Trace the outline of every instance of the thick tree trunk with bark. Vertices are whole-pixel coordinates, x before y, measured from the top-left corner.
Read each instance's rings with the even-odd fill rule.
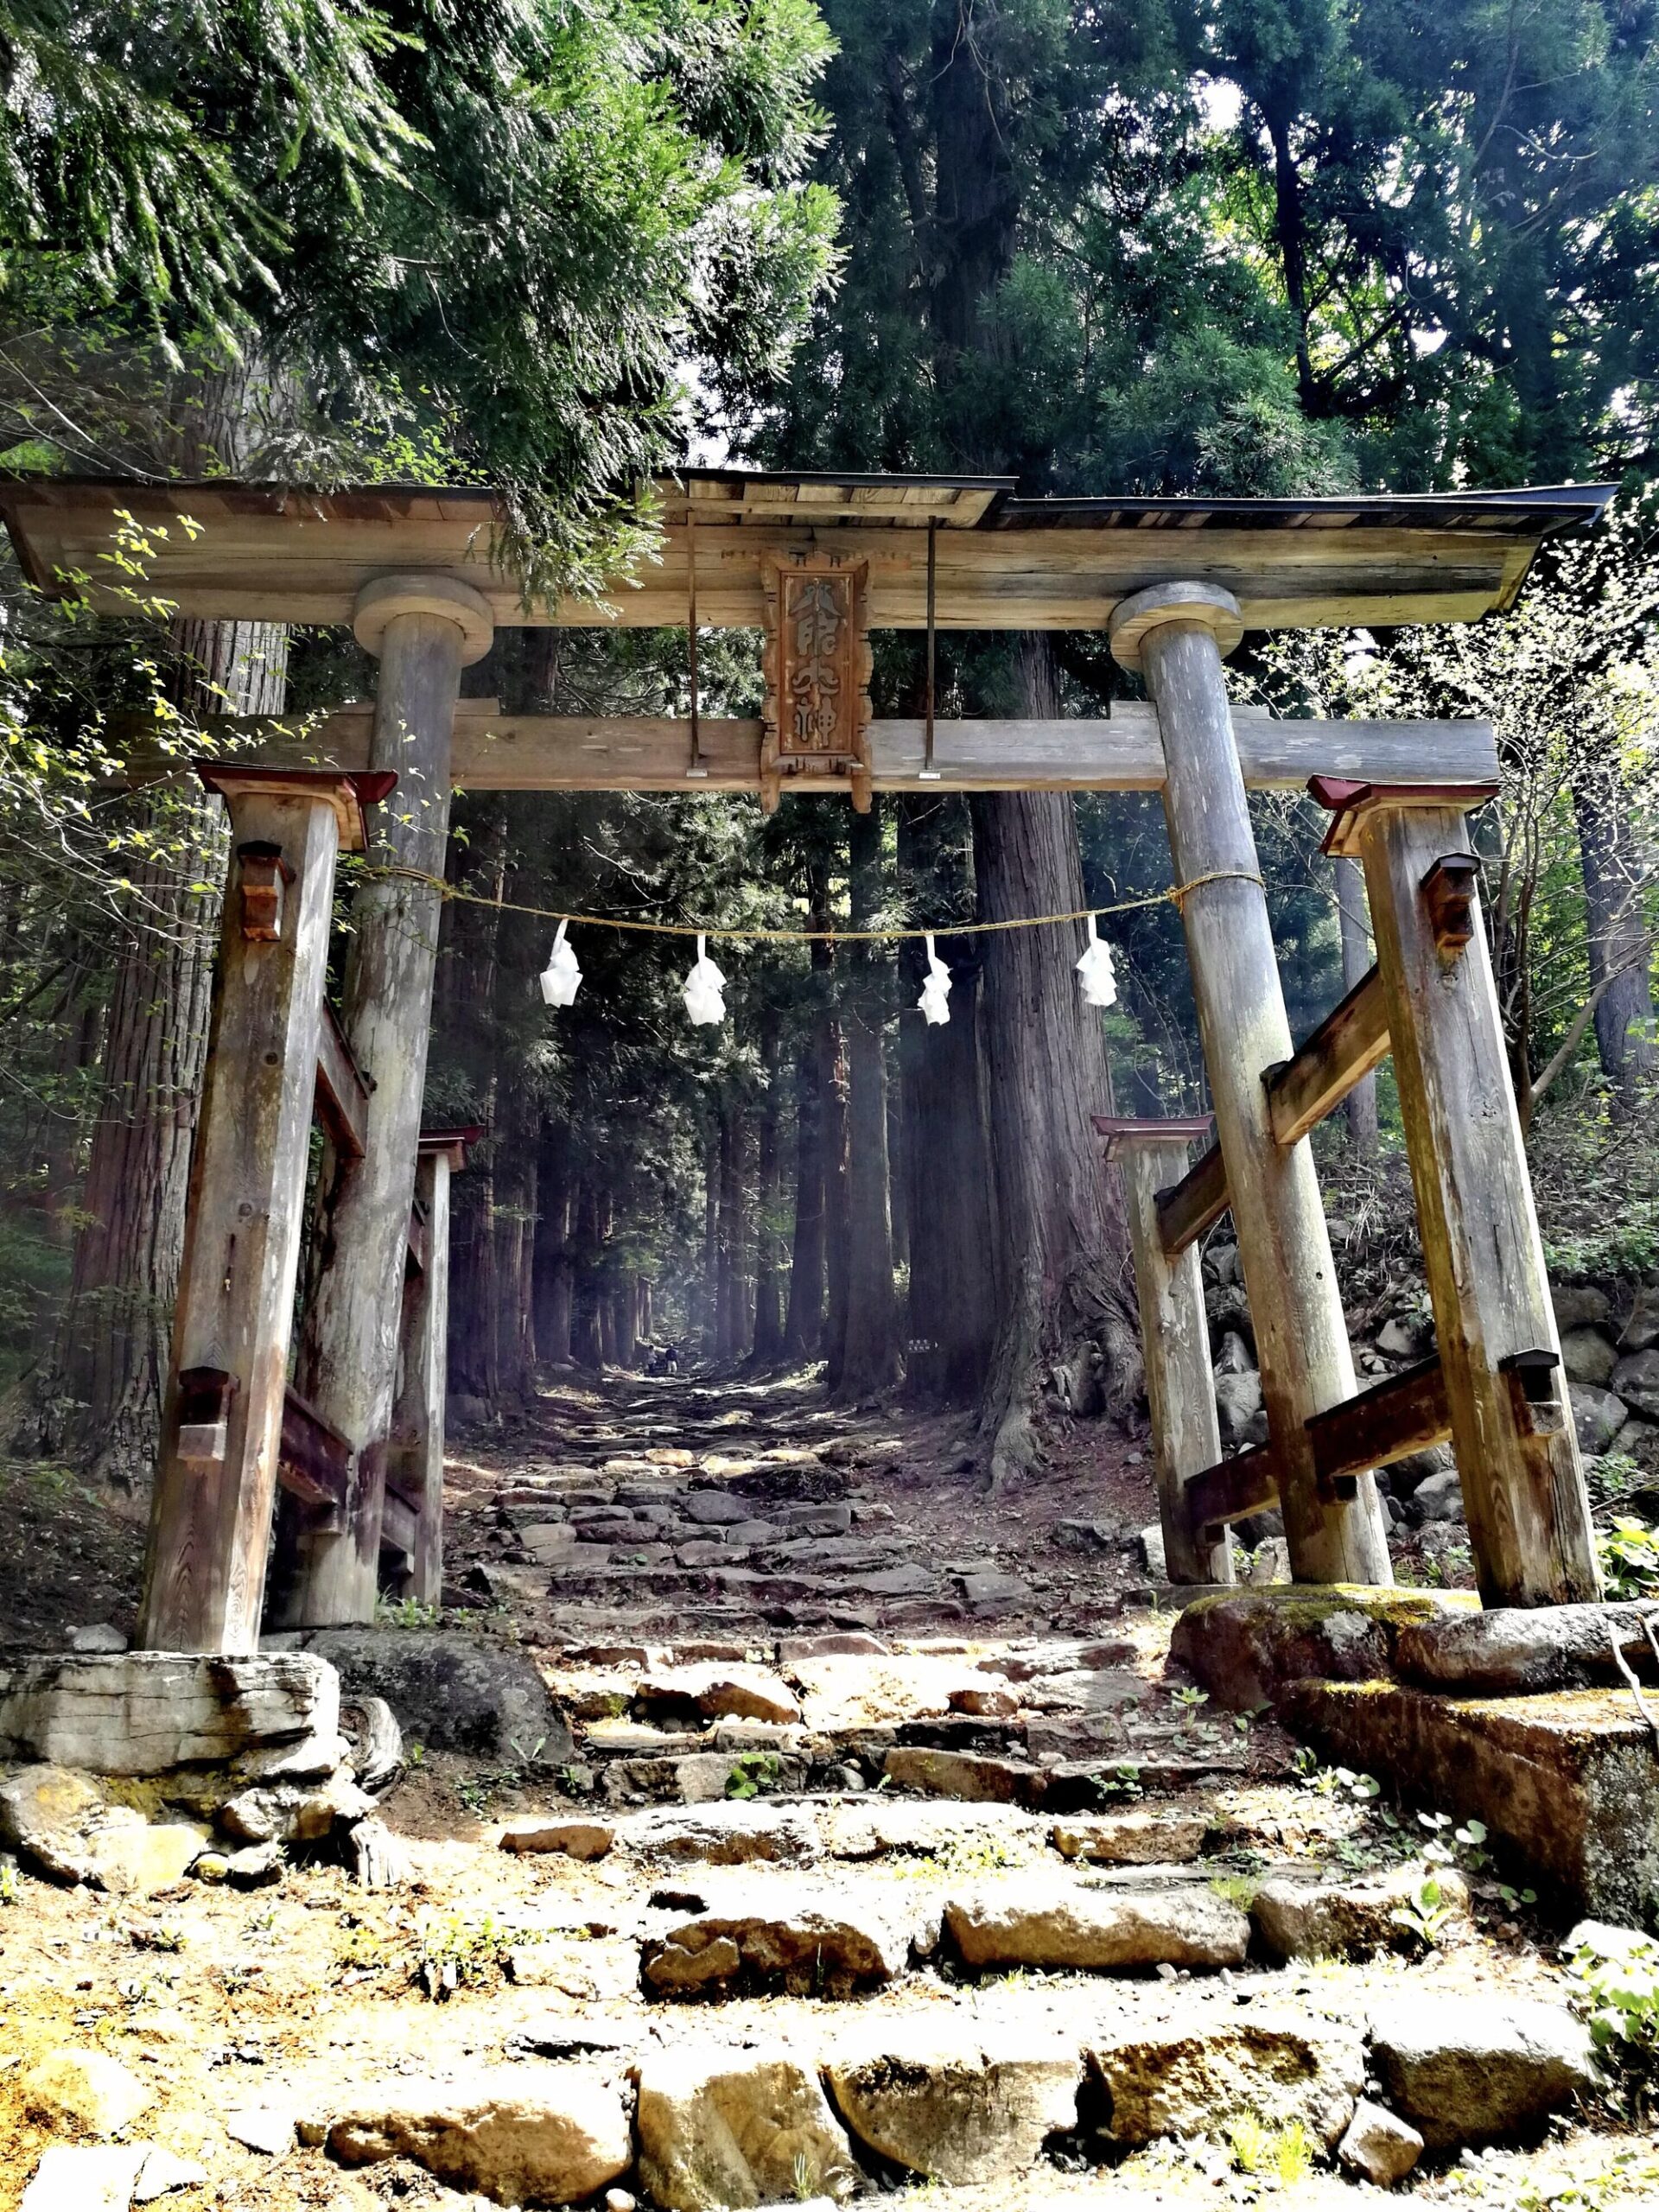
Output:
[[[501,915],[498,904],[455,900],[446,906],[436,985],[447,1027],[458,1040],[474,1092],[474,1114],[491,1131],[474,1153],[469,1170],[454,1180],[452,1195],[448,1372],[449,1391],[497,1408],[502,1382],[499,1331],[501,1287],[495,1224],[496,1179],[499,1147],[495,1127],[499,1100],[498,1040],[492,1013],[496,998]],[[504,894],[506,854],[506,808],[500,797],[468,803],[466,839],[449,842],[448,870],[454,882],[486,902],[499,901]]]
[[[577,1365],[596,1370],[602,1358],[599,1313],[601,1282],[597,1262],[600,1248],[599,1210],[596,1192],[591,1178],[582,1178],[574,1209],[575,1224],[571,1327],[571,1357]]]
[[[848,1055],[842,1025],[831,1015],[826,1015],[818,1038],[818,1079],[823,1115],[826,1310],[823,1339],[826,1381],[832,1392],[839,1389],[843,1369],[849,1292],[850,1240],[848,1207],[849,1135]]]
[[[929,1027],[915,1007],[926,964],[922,945],[907,941],[901,950],[902,1003],[900,1023],[903,1109],[910,1169],[905,1185],[908,1218],[909,1287],[906,1326],[907,1395],[919,1402],[975,1404],[985,1386],[995,1329],[995,1230],[978,1033],[982,993],[981,939],[941,936],[936,948],[952,976],[949,1023]],[[963,853],[943,832],[965,828],[964,799],[899,801],[899,855],[900,875],[914,907],[944,911],[972,895]]]
[[[784,1352],[791,1360],[817,1357],[823,1334],[824,1252],[823,1111],[818,1088],[817,1046],[809,1039],[798,1052],[794,1072],[794,1098],[796,1125],[795,1195],[787,1310],[784,1335]]]
[[[1077,928],[995,931],[984,940],[987,1097],[998,1223],[999,1322],[991,1372],[981,1410],[981,1431],[993,1484],[1033,1464],[1038,1451],[1031,1415],[1046,1370],[1065,1370],[1071,1409],[1084,1412],[1134,1399],[1142,1372],[1127,1274],[1127,1231],[1116,1195],[1103,1171],[1090,1116],[1111,1109],[1109,1077],[1099,1017],[1084,1005],[1071,967],[1083,937]],[[971,800],[980,914],[985,921],[1078,909],[1085,903],[1073,804],[1065,794],[978,794]],[[1049,646],[1040,637],[1022,640],[1027,714],[1048,718],[1058,711]]]
[[[161,831],[167,856],[127,872],[133,880],[105,1029],[104,1096],[92,1137],[70,1290],[48,1372],[40,1385],[41,1440],[120,1482],[147,1480],[154,1469],[181,1251],[190,1156],[207,1039],[226,835],[222,802],[205,792],[134,803]],[[175,628],[181,673],[174,692],[187,714],[280,714],[285,702],[288,639],[280,625],[187,622]]]
[[[542,1363],[562,1363],[569,1361],[571,1263],[569,1248],[570,1191],[568,1128],[550,1118],[543,1122],[537,1157],[537,1211],[534,1242],[534,1323],[536,1358]]]
[[[761,1101],[757,1138],[753,1343],[751,1355],[757,1364],[773,1364],[782,1357],[784,1336],[781,1223],[780,1128],[783,1077],[778,1020],[773,1015],[763,1025],[760,1051],[767,1084]]]
[[[891,1231],[885,1030],[889,988],[888,963],[871,945],[854,946],[842,1004],[848,1059],[847,1176],[848,1262],[845,1321],[837,1388],[843,1396],[857,1399],[882,1389],[899,1379],[901,1363]],[[881,905],[880,799],[876,799],[867,815],[853,815],[850,839],[852,928],[868,926]]]

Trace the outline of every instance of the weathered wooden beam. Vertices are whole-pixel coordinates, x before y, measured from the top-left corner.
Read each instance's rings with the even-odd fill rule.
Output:
[[[355,1059],[334,1008],[326,1002],[320,1032],[314,1109],[340,1157],[360,1160],[365,1147],[368,1105],[372,1086]]]
[[[1187,1491],[1192,1479],[1220,1459],[1221,1446],[1199,1258],[1195,1244],[1172,1259],[1165,1253],[1158,1223],[1158,1187],[1172,1165],[1185,1159],[1192,1129],[1177,1125],[1173,1135],[1126,1130],[1121,1123],[1105,1132],[1122,1165],[1141,1333],[1155,1476],[1168,1579],[1174,1583],[1228,1583],[1234,1578],[1226,1537],[1206,1541],[1193,1521]]]
[[[1288,1062],[1268,1073],[1266,1082],[1273,1136],[1280,1147],[1294,1145],[1335,1109],[1355,1086],[1386,1057],[1389,1050],[1386,999],[1379,974],[1375,968],[1332,1010]]]
[[[282,1488],[308,1504],[340,1507],[344,1503],[349,1486],[353,1453],[351,1443],[290,1385],[285,1392],[280,1445],[279,1478]]]
[[[1224,1542],[1226,1526],[1274,1507],[1281,1503],[1274,1449],[1270,1443],[1256,1446],[1203,1470],[1186,1484],[1185,1496],[1194,1543],[1201,1548]]]
[[[440,910],[439,893],[428,882],[391,874],[366,880],[357,894],[344,988],[344,1027],[359,1065],[373,1071],[361,1160],[334,1161],[320,1195],[322,1262],[311,1281],[296,1369],[301,1389],[357,1448],[341,1532],[302,1542],[298,1572],[283,1603],[284,1625],[321,1625],[372,1621],[378,1590],[384,1480],[396,1383]],[[364,588],[355,620],[359,639],[380,658],[370,765],[398,768],[397,804],[384,810],[378,859],[435,878],[442,874],[451,794],[450,745],[461,666],[488,649],[490,610],[467,584],[442,576],[383,576]]]
[[[1173,1260],[1201,1238],[1228,1211],[1230,1204],[1225,1168],[1219,1146],[1211,1144],[1177,1184],[1159,1192],[1157,1203],[1159,1233],[1166,1258]]]
[[[1558,1382],[1560,1347],[1497,1001],[1478,902],[1470,886],[1467,942],[1442,948],[1446,916],[1431,903],[1427,886],[1446,880],[1445,859],[1465,855],[1468,840],[1463,810],[1414,798],[1396,805],[1376,802],[1359,811],[1357,830],[1388,1008],[1393,1059],[1456,1456],[1483,1604],[1493,1607],[1593,1600],[1601,1587],[1590,1507],[1572,1418]]]
[[[398,1493],[388,1487],[383,1501],[380,1540],[383,1560],[388,1555],[400,1565],[414,1560],[419,1541],[417,1513]]]
[[[1344,1402],[1314,1416],[1306,1425],[1313,1446],[1316,1468],[1322,1481],[1333,1484],[1368,1469],[1386,1465],[1413,1452],[1446,1442],[1451,1433],[1446,1389],[1438,1354]]]
[[[239,790],[233,777],[220,777],[231,817],[233,856],[249,846],[278,850],[282,894],[270,935],[270,870],[259,868],[254,933],[245,931],[240,857],[234,857],[223,907],[208,1045],[187,1206],[185,1240],[139,1623],[139,1644],[150,1649],[245,1655],[257,1649],[278,1465],[339,831],[334,779],[317,779],[312,790]]]
[[[1354,1395],[1354,1373],[1338,1281],[1311,1152],[1305,1142],[1285,1149],[1274,1142],[1262,1072],[1294,1052],[1220,655],[1239,640],[1243,621],[1236,601],[1205,582],[1172,585],[1125,601],[1112,620],[1113,650],[1125,664],[1142,670],[1160,715],[1167,769],[1163,803],[1177,877],[1197,885],[1182,901],[1182,918],[1219,1145],[1255,1333],[1293,1573],[1302,1582],[1387,1584],[1393,1579],[1376,1484],[1363,1480],[1351,1502],[1322,1495],[1305,1425],[1312,1415]]]
[[[474,790],[683,789],[690,753],[690,722],[672,718],[502,715],[491,701],[480,713],[462,700],[456,718],[452,770],[455,784]],[[1143,702],[1124,702],[1105,720],[937,721],[933,767],[943,784],[963,790],[1051,789],[1160,790],[1166,775],[1156,710]],[[1302,789],[1314,772],[1388,782],[1406,779],[1458,785],[1496,775],[1496,747],[1490,725],[1477,721],[1282,721],[1237,706],[1231,712],[1244,782],[1253,788]],[[366,765],[371,758],[372,709],[340,708],[315,721],[216,721],[216,741],[270,763]],[[701,760],[712,789],[759,792],[762,726],[759,721],[700,721]],[[925,726],[922,721],[883,720],[870,726],[874,785],[900,791],[914,787],[925,764]],[[139,779],[168,772],[174,764],[159,755],[137,753],[130,765]],[[798,779],[791,788],[844,791],[844,783],[830,775]]]

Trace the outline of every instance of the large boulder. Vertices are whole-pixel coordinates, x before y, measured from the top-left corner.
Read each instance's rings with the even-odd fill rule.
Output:
[[[1396,1635],[1408,1624],[1433,1620],[1447,1611],[1476,1607],[1474,1593],[1333,1587],[1317,1591],[1299,1586],[1235,1592],[1194,1599],[1182,1612],[1172,1637],[1171,1658],[1198,1680],[1217,1706],[1227,1711],[1247,1711],[1276,1702],[1292,1682],[1308,1679],[1361,1681],[1390,1675]]]
[[[1453,1468],[1432,1476],[1420,1484],[1413,1494],[1412,1503],[1421,1521],[1455,1522],[1464,1518],[1464,1503],[1460,1477]]]
[[[1439,1903],[1457,1916],[1466,1918],[1469,1899],[1466,1882],[1454,1868],[1431,1868],[1421,1860],[1372,1874],[1336,1879],[1287,1873],[1269,1878],[1255,1891],[1250,1913],[1268,1951],[1280,1959],[1368,1955],[1390,1948],[1405,1948],[1409,1935],[1394,1916],[1414,1904],[1428,1878],[1435,1882]]]
[[[1567,1331],[1561,1339],[1562,1366],[1570,1382],[1605,1388],[1618,1357],[1607,1337],[1598,1328],[1583,1326]]]
[[[342,2164],[360,2167],[395,2158],[410,2158],[450,2188],[474,2190],[501,2204],[583,2201],[626,2171],[633,2158],[628,2113],[620,2088],[594,2067],[517,2064],[477,2066],[449,2080],[403,2079],[335,2113],[327,2131],[327,2152]]]
[[[508,1752],[548,1766],[567,1763],[575,1751],[569,1725],[535,1665],[524,1653],[501,1640],[448,1630],[343,1628],[316,1630],[307,1638],[307,1652],[330,1662],[349,1694],[382,1696],[402,1726],[404,1737],[429,1748],[486,1757]]]
[[[1087,2055],[1110,2101],[1112,2134],[1130,2147],[1165,2136],[1185,2139],[1220,2134],[1232,2121],[1248,2115],[1276,2130],[1296,2122],[1326,2148],[1342,2136],[1352,2116],[1364,2078],[1363,2049],[1358,2034],[1302,2011],[1283,2014],[1254,2007],[1244,2014],[1192,2005],[1165,2023],[1123,2025],[1092,2044]]]
[[[1629,1662],[1651,1664],[1652,1656],[1642,1623],[1646,1607],[1613,1603],[1564,1605],[1531,1608],[1499,1608],[1452,1616],[1401,1631],[1397,1645],[1398,1670],[1408,1680],[1468,1695],[1534,1693],[1619,1679],[1613,1652],[1615,1640]]]
[[[655,1863],[731,1866],[757,1861],[793,1866],[810,1864],[821,1854],[817,1831],[810,1813],[794,1806],[755,1802],[729,1801],[694,1809],[654,1808],[630,1817],[618,1830],[620,1841],[640,1857]]]
[[[1236,1372],[1220,1372],[1216,1377],[1214,1390],[1221,1439],[1224,1446],[1243,1442],[1252,1420],[1262,1407],[1262,1389],[1261,1375],[1252,1369]]]
[[[336,1758],[340,1725],[339,1680],[332,1668],[311,1654],[285,1651],[233,1657],[143,1651],[31,1658],[11,1670],[0,1669],[0,1759],[33,1759],[99,1774],[150,1777],[187,1766],[228,1764],[248,1754],[318,1741]]]
[[[207,1846],[205,1833],[184,1822],[149,1822],[134,1808],[110,1802],[89,1777],[49,1764],[24,1767],[0,1784],[0,1846],[18,1853],[38,1872],[54,1880],[81,1884],[117,1894],[149,1895],[177,1883]]]
[[[1371,2019],[1371,2060],[1392,2105],[1418,2129],[1430,2150],[1479,2145],[1525,2134],[1593,2084],[1595,2070],[1589,2031],[1563,2005],[1436,1992],[1415,1994],[1380,2005]]]
[[[833,2054],[826,2069],[836,2104],[854,2135],[884,2158],[950,2187],[1010,2181],[1035,2164],[1049,2135],[1075,2127],[1080,2063],[1075,2044],[1006,2031],[1000,2036],[918,2026],[896,2033],[875,2031],[855,2047]]]
[[[652,2053],[643,2061],[639,2075],[637,2119],[639,2178],[650,2199],[668,2212],[715,2212],[715,2208],[776,2205],[816,2194],[837,2200],[852,2194],[859,2180],[846,2135],[827,2103],[817,2071],[785,2053],[758,2054],[735,2050],[705,2055]]]
[[[1609,1387],[1613,1393],[1647,1418],[1659,1420],[1659,1345],[1623,1357],[1612,1370]]]
[[[1625,1353],[1639,1353],[1659,1344],[1659,1285],[1646,1282],[1637,1287],[1631,1312],[1619,1337],[1619,1349]]]
[[[1568,1394],[1580,1451],[1592,1458],[1605,1452],[1626,1422],[1627,1408],[1624,1401],[1615,1391],[1586,1382],[1569,1382]]]
[[[1244,1914],[1204,1883],[1188,1881],[1169,1888],[1093,1890],[1058,1883],[1050,1876],[1014,1875],[950,1898],[945,1908],[945,1924],[964,1962],[971,1967],[1017,1967],[1119,1971],[1159,1966],[1213,1967],[1242,1965],[1248,1949],[1250,1925]]]

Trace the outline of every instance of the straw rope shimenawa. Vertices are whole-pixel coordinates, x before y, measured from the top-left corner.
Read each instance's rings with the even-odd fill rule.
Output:
[[[745,928],[586,914],[502,899],[468,891],[428,872],[410,868],[379,867],[359,871],[372,880],[413,880],[435,889],[443,899],[581,927],[688,938],[705,937],[728,942],[850,942],[921,940],[931,935],[957,937],[1079,923],[1172,903],[1180,911],[1186,898],[1209,884],[1239,880],[1265,888],[1263,877],[1255,872],[1230,869],[1211,871],[1166,889],[1108,905],[1047,914],[983,921],[856,929],[832,927],[816,929]]]

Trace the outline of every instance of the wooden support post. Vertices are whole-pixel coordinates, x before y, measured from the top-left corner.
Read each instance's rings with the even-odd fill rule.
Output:
[[[1376,791],[1357,812],[1351,830],[1363,861],[1389,1013],[1394,1068],[1406,1135],[1451,1427],[1483,1602],[1491,1607],[1592,1600],[1602,1592],[1587,1493],[1559,1360],[1560,1346],[1485,940],[1466,860],[1467,829],[1461,808]]]
[[[1159,1188],[1187,1160],[1188,1135],[1119,1130],[1109,1137],[1108,1160],[1116,1156],[1122,1166],[1141,1332],[1155,1474],[1168,1580],[1173,1583],[1230,1583],[1234,1578],[1226,1532],[1208,1544],[1192,1522],[1186,1487],[1192,1478],[1220,1460],[1221,1446],[1198,1246],[1194,1242],[1172,1260],[1166,1253],[1157,1217]]]
[[[298,1385],[321,1414],[352,1439],[359,1455],[340,1533],[310,1533],[283,1608],[284,1625],[326,1625],[372,1620],[377,1595],[385,1478],[396,1379],[410,1212],[414,1190],[441,893],[427,882],[394,876],[372,878],[358,894],[343,992],[343,1027],[357,1064],[371,1078],[360,1160],[327,1160],[316,1249],[298,1363]],[[357,601],[356,635],[380,659],[371,765],[398,771],[399,793],[372,856],[382,865],[442,877],[449,809],[453,721],[461,667],[487,651],[493,631],[486,602],[466,582],[439,575],[385,577],[365,587]]]
[[[1365,1473],[1351,1502],[1321,1494],[1306,1423],[1310,1416],[1354,1395],[1354,1376],[1336,1271],[1308,1143],[1282,1148],[1274,1142],[1263,1072],[1292,1056],[1292,1043],[1222,670],[1222,651],[1236,644],[1243,626],[1231,596],[1205,585],[1158,586],[1123,601],[1110,625],[1114,652],[1125,665],[1143,669],[1162,727],[1166,769],[1164,803],[1177,881],[1198,883],[1183,900],[1183,918],[1205,1061],[1258,1354],[1293,1572],[1300,1582],[1386,1584],[1393,1580],[1375,1480]]]
[[[337,850],[341,842],[361,844],[360,812],[348,779],[328,773],[273,780],[253,771],[214,768],[203,774],[228,800],[232,841],[203,1090],[187,1203],[187,1228],[138,1630],[143,1648],[243,1656],[257,1649],[278,1462]]]
[[[467,1147],[482,1132],[478,1128],[422,1134],[419,1141],[415,1193],[416,1210],[423,1215],[421,1264],[410,1263],[404,1289],[400,1382],[392,1414],[387,1483],[414,1516],[409,1593],[424,1605],[440,1604],[442,1577],[442,1489],[447,1361],[450,1176],[465,1165]]]

